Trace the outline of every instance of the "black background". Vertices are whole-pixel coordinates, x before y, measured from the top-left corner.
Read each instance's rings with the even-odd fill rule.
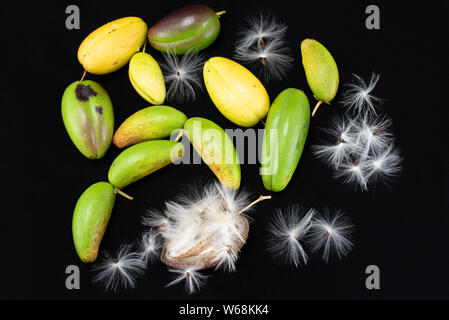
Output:
[[[191,1],[49,1],[10,3],[0,9],[6,56],[2,79],[2,156],[1,165],[4,190],[1,211],[2,241],[0,298],[74,299],[99,298],[192,299],[374,299],[449,298],[448,193],[447,136],[447,52],[443,49],[447,39],[447,1],[421,3],[407,2],[309,1],[204,1],[218,11],[228,11],[221,19],[222,31],[216,42],[204,51],[207,58],[217,55],[232,58],[238,25],[247,15],[257,15],[259,10],[272,13],[289,25],[288,39],[296,63],[282,82],[265,84],[272,101],[287,86],[304,90],[313,104],[311,92],[307,85],[300,60],[299,45],[304,38],[316,38],[329,49],[338,63],[342,83],[350,81],[352,72],[368,79],[373,71],[382,74],[375,93],[386,100],[384,110],[393,120],[395,138],[404,158],[402,175],[388,188],[381,187],[362,193],[333,179],[331,171],[313,157],[310,147],[320,136],[319,127],[326,127],[331,117],[344,111],[340,105],[322,106],[312,121],[307,144],[299,166],[288,188],[256,208],[248,242],[241,253],[236,274],[206,271],[212,276],[200,294],[187,296],[182,285],[165,288],[172,276],[161,262],[152,265],[133,291],[105,292],[99,284],[92,283],[91,266],[80,263],[73,246],[71,232],[72,211],[79,196],[90,184],[106,179],[109,166],[120,151],[113,145],[101,160],[88,160],[74,147],[64,128],[60,112],[60,101],[65,87],[81,77],[83,70],[76,58],[77,49],[83,38],[100,25],[120,17],[132,15],[141,17],[150,25],[171,11]],[[325,264],[314,255],[310,264],[299,269],[279,264],[266,251],[267,224],[275,208],[286,207],[294,202],[307,207],[327,206],[344,209],[356,225],[355,248],[346,259]],[[126,188],[126,192],[135,196],[134,202],[118,197],[101,249],[114,251],[122,244],[134,242],[144,230],[139,221],[148,207],[162,208],[164,203],[196,181],[214,181],[213,173],[204,165],[170,166]],[[86,77],[100,83],[110,94],[114,107],[117,126],[130,115],[149,105],[132,88],[125,68],[108,75]],[[173,105],[190,116],[206,117],[225,128],[237,128],[219,113],[203,88],[196,101]],[[242,186],[256,196],[266,194],[258,174],[259,165],[242,165]],[[68,291],[65,287],[65,267],[72,264],[79,265],[81,272],[81,290]],[[368,291],[365,287],[365,267],[372,264],[379,266],[381,273],[381,290]],[[370,31],[365,28],[365,7],[377,3],[381,12],[381,29]],[[76,3],[81,9],[81,30],[65,29],[65,7]],[[155,50],[149,49],[156,59],[162,58]]]

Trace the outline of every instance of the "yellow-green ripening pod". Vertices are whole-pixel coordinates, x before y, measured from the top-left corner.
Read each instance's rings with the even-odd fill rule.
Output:
[[[339,74],[336,62],[330,53],[322,44],[315,40],[311,39],[305,39],[301,44],[301,48],[302,60],[306,75],[307,81],[316,99],[329,104],[334,98],[337,92],[339,83]]]
[[[270,104],[269,97],[266,90],[260,81],[247,69],[241,65],[229,59],[221,57],[213,57],[204,64],[203,74],[206,88],[214,104],[225,117],[239,126],[250,127],[255,125],[267,115]]]
[[[134,54],[129,64],[129,75],[130,81],[134,88],[140,96],[150,103],[156,105],[162,104],[164,102],[166,95],[166,89],[163,75],[160,67],[156,60],[149,54],[144,52],[139,52]]]
[[[131,58],[142,46],[146,40],[147,26],[143,20],[137,17],[127,17],[115,20],[104,25],[97,29],[87,36],[81,44],[78,51],[78,60],[87,72],[100,75],[110,73],[119,69],[129,62]]]

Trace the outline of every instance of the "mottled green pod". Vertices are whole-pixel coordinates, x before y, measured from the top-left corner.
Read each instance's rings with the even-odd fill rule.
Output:
[[[239,189],[241,180],[241,171],[239,158],[232,141],[222,128],[213,122],[203,118],[195,117],[187,120],[184,125],[185,132],[190,141],[197,152],[223,185],[231,189]]]
[[[141,110],[135,113],[125,120],[122,124],[116,131],[113,138],[113,142],[118,148],[122,148],[145,141],[163,139],[170,136],[173,131],[182,127],[187,119],[186,115],[177,109],[167,106],[152,106]]]
[[[109,182],[119,190],[138,180],[182,158],[184,149],[182,143],[168,140],[155,140],[140,143],[129,148],[122,152],[113,162],[110,168],[108,175]]]
[[[76,251],[80,259],[84,262],[92,262],[96,260],[100,244],[107,226],[115,201],[115,196],[114,187],[110,184],[106,182],[99,182],[90,186],[80,197],[76,205],[73,216],[72,225],[72,229],[73,239]]]
[[[204,49],[213,43],[218,36],[221,28],[219,19],[219,15],[224,12],[217,13],[208,6],[204,5],[190,5],[179,9],[167,15],[151,27],[148,32],[148,39],[150,44],[156,49],[163,52],[169,52],[177,54],[183,54],[190,50],[197,51]]]
[[[261,172],[263,183],[266,189],[277,192],[282,191],[288,184],[298,165],[306,140],[309,128],[310,118],[310,112],[309,103],[307,97],[303,91],[293,88],[289,88],[280,93],[273,103],[268,114],[267,118],[262,147],[262,165]]]
[[[98,159],[104,156],[111,143],[114,129],[114,115],[112,103],[106,90],[99,84],[93,81],[86,80],[84,81],[77,81],[68,86],[63,95],[61,106],[62,117],[66,129],[71,139],[80,152],[89,159]]]
[[[301,44],[302,61],[305,71],[308,84],[317,100],[330,104],[337,92],[339,84],[339,74],[336,62],[330,53],[322,44],[315,40],[311,39],[305,39]]]

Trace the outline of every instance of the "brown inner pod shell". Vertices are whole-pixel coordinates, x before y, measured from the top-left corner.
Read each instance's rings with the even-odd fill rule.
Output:
[[[217,257],[216,253],[206,250],[211,247],[213,239],[210,237],[202,240],[192,247],[183,253],[177,256],[170,256],[167,251],[167,242],[165,242],[162,249],[160,258],[163,263],[172,268],[185,270],[189,268],[204,269],[214,268],[220,261]],[[238,241],[232,249],[236,252],[239,252],[245,243],[249,232],[249,220],[240,215],[241,224],[242,236],[245,241]],[[228,210],[223,200],[223,209]],[[199,212],[200,216],[203,212]]]

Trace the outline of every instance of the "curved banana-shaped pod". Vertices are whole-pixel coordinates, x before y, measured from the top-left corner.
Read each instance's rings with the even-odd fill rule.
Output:
[[[150,103],[156,105],[162,104],[164,102],[166,95],[166,89],[163,75],[160,67],[156,60],[149,54],[144,52],[139,52],[134,54],[129,64],[129,76],[131,84],[140,96]]]
[[[215,13],[208,5],[190,5],[179,9],[167,15],[151,27],[148,32],[148,39],[151,46],[160,51],[164,52],[168,52],[176,54],[183,54],[191,50],[196,51],[204,49],[213,43],[218,36],[221,28],[219,17],[224,11]]]
[[[109,96],[105,89],[99,84],[93,81],[87,80],[82,81],[77,81],[68,86],[64,92],[61,104],[61,111],[64,124],[67,131],[71,139],[80,152],[89,159],[98,159],[104,156],[111,143],[114,129],[114,116],[113,107]]]
[[[122,152],[113,162],[108,173],[109,182],[116,188],[121,189],[138,180],[182,158],[184,150],[182,143],[168,140],[155,140],[140,143],[129,148]]]
[[[78,49],[78,60],[87,72],[100,75],[109,73],[119,69],[129,62],[132,56],[141,48],[145,41],[147,32],[147,25],[141,18],[135,17],[127,17],[115,20],[104,25],[94,31],[85,38]]]
[[[73,239],[76,251],[80,259],[84,262],[91,262],[95,261],[98,255],[99,246],[105,232],[115,201],[115,196],[114,187],[110,184],[106,182],[99,182],[92,185],[87,189],[83,193],[78,200],[74,211],[72,223],[72,231]]]
[[[113,142],[118,148],[122,148],[145,141],[163,139],[170,136],[172,132],[183,127],[184,124],[187,119],[186,115],[177,109],[167,106],[152,106],[138,111],[125,120],[122,124],[116,131],[113,138]]]
[[[206,88],[211,98],[215,105],[224,116],[236,124],[245,127],[252,127],[265,117],[269,109],[270,103],[268,94],[261,82],[247,69],[241,65],[229,59],[221,57],[213,57],[204,64],[203,74]]]
[[[241,180],[241,171],[239,158],[232,141],[222,128],[213,122],[204,118],[195,117],[187,120],[184,125],[184,131],[192,144],[196,151],[217,177],[223,185],[231,189],[239,189]]]
[[[299,162],[306,140],[309,128],[310,118],[310,112],[309,103],[306,95],[301,90],[290,88],[280,93],[273,103],[268,114],[267,118],[262,147],[262,162],[261,173],[264,186],[267,190],[278,192],[283,190],[288,184]]]
[[[312,117],[322,102],[330,104],[337,92],[339,84],[339,74],[337,65],[334,59],[330,53],[322,44],[315,40],[311,39],[305,39],[301,44],[302,60],[306,75],[307,81],[316,99],[319,100],[312,113]]]

